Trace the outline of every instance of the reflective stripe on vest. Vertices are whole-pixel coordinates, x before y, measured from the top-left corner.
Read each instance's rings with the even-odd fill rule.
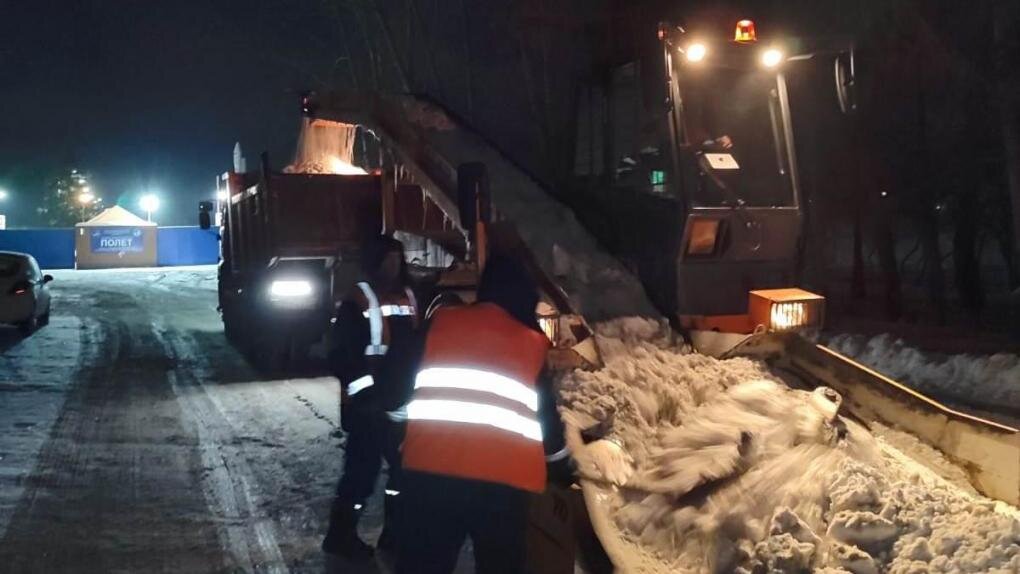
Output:
[[[399,305],[393,304],[381,305],[379,299],[370,285],[366,282],[360,282],[356,284],[363,294],[368,304],[368,308],[362,314],[369,320],[370,328],[370,342],[365,349],[365,356],[384,356],[388,351],[388,346],[383,342],[384,327],[383,318],[393,316],[404,316],[415,317],[417,313],[417,307],[413,292],[408,288],[404,289],[410,305]]]
[[[413,305],[381,305],[379,308],[383,317],[396,316],[415,316],[415,311]],[[366,318],[370,318],[369,310],[362,313]]]
[[[541,428],[537,420],[538,396],[534,388],[500,374],[476,369],[449,367],[430,367],[421,371],[416,378],[415,389],[435,389],[427,394],[427,398],[416,398],[407,407],[407,420],[430,420],[485,425],[512,432],[536,441],[542,441]],[[523,406],[526,413],[517,412],[513,409],[485,400],[487,396],[508,400]],[[466,396],[459,391],[475,391]]]
[[[511,410],[483,403],[448,400],[416,399],[407,405],[407,416],[409,421],[414,420],[422,421],[426,420],[488,426],[518,434],[526,438],[542,443],[542,430],[537,420],[523,416]]]
[[[449,367],[430,367],[420,371],[416,378],[415,389],[429,388],[470,390],[490,393],[520,403],[533,412],[538,412],[538,395],[535,389],[525,384],[500,374],[476,369]]]
[[[421,368],[416,378],[412,399],[407,406],[407,431],[402,453],[406,469],[415,471],[502,484],[528,491],[541,492],[545,485],[545,467],[542,431],[538,418],[538,393],[536,386],[549,344],[548,339],[518,322],[502,309],[492,304],[483,303],[464,307],[439,309],[433,316]]]

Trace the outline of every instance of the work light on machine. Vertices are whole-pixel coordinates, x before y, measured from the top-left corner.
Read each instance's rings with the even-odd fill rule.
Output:
[[[699,42],[695,42],[688,45],[683,51],[686,58],[689,62],[696,63],[704,60],[707,54],[707,46],[704,44]]]
[[[785,57],[784,53],[780,50],[775,48],[771,48],[764,51],[761,56],[761,63],[767,68],[775,68],[781,64],[784,61]]]
[[[750,292],[749,307],[751,321],[756,330],[779,332],[814,330],[823,327],[825,298],[801,289],[789,288],[787,289],[759,290]]]

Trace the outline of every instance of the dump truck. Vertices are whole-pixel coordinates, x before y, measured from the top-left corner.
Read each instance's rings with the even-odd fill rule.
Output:
[[[433,185],[431,179],[415,179],[411,165],[393,162],[392,150],[386,150],[376,164],[357,167],[338,155],[309,160],[309,150],[299,150],[299,160],[281,172],[271,169],[268,156],[263,153],[258,171],[228,172],[217,178],[217,202],[200,203],[200,224],[204,229],[219,221],[221,254],[218,270],[218,301],[226,337],[249,356],[257,367],[277,372],[300,367],[313,345],[324,342],[339,304],[360,277],[360,248],[366,237],[384,232],[403,240],[413,288],[424,308],[450,294],[471,302],[489,244],[518,258],[542,285],[546,300],[540,322],[554,340],[567,342],[554,350],[555,360],[567,367],[596,363],[588,326],[573,312],[568,297],[542,272],[510,224],[493,221],[489,198],[487,166],[474,161],[455,167],[443,180],[446,193],[427,193],[422,185]],[[322,131],[357,131],[355,125],[306,116],[303,133]],[[312,173],[296,172],[292,165],[313,166]]]
[[[273,370],[299,365],[314,344],[324,341],[339,303],[355,284],[360,274],[360,249],[365,237],[385,231],[414,232],[420,241],[415,244],[424,260],[443,249],[429,247],[459,236],[444,219],[441,212],[417,186],[400,184],[377,168],[371,173],[331,157],[345,167],[336,169],[347,173],[298,173],[271,170],[268,157],[263,153],[260,169],[248,172],[228,172],[217,178],[219,206],[209,201],[200,205],[201,227],[211,227],[215,215],[220,224],[221,256],[218,271],[219,307],[227,339],[246,352],[257,366]],[[310,125],[309,129],[353,130],[355,126],[339,125]],[[447,284],[454,285],[457,279],[447,278]]]

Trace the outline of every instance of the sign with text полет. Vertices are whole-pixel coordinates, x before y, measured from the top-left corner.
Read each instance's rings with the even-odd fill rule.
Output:
[[[144,238],[143,229],[136,227],[106,227],[89,229],[91,253],[109,253],[142,252],[144,248]]]

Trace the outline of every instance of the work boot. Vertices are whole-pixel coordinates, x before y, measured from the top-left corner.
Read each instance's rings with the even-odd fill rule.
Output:
[[[394,491],[387,489],[384,499],[384,526],[377,544],[378,551],[390,554],[395,554],[399,537],[400,525],[400,516],[398,511],[400,502],[398,494],[393,494]]]
[[[325,553],[345,558],[352,561],[362,561],[371,559],[374,555],[374,549],[359,538],[357,532],[357,525],[361,510],[347,504],[334,505],[331,511],[329,528],[321,546]]]

